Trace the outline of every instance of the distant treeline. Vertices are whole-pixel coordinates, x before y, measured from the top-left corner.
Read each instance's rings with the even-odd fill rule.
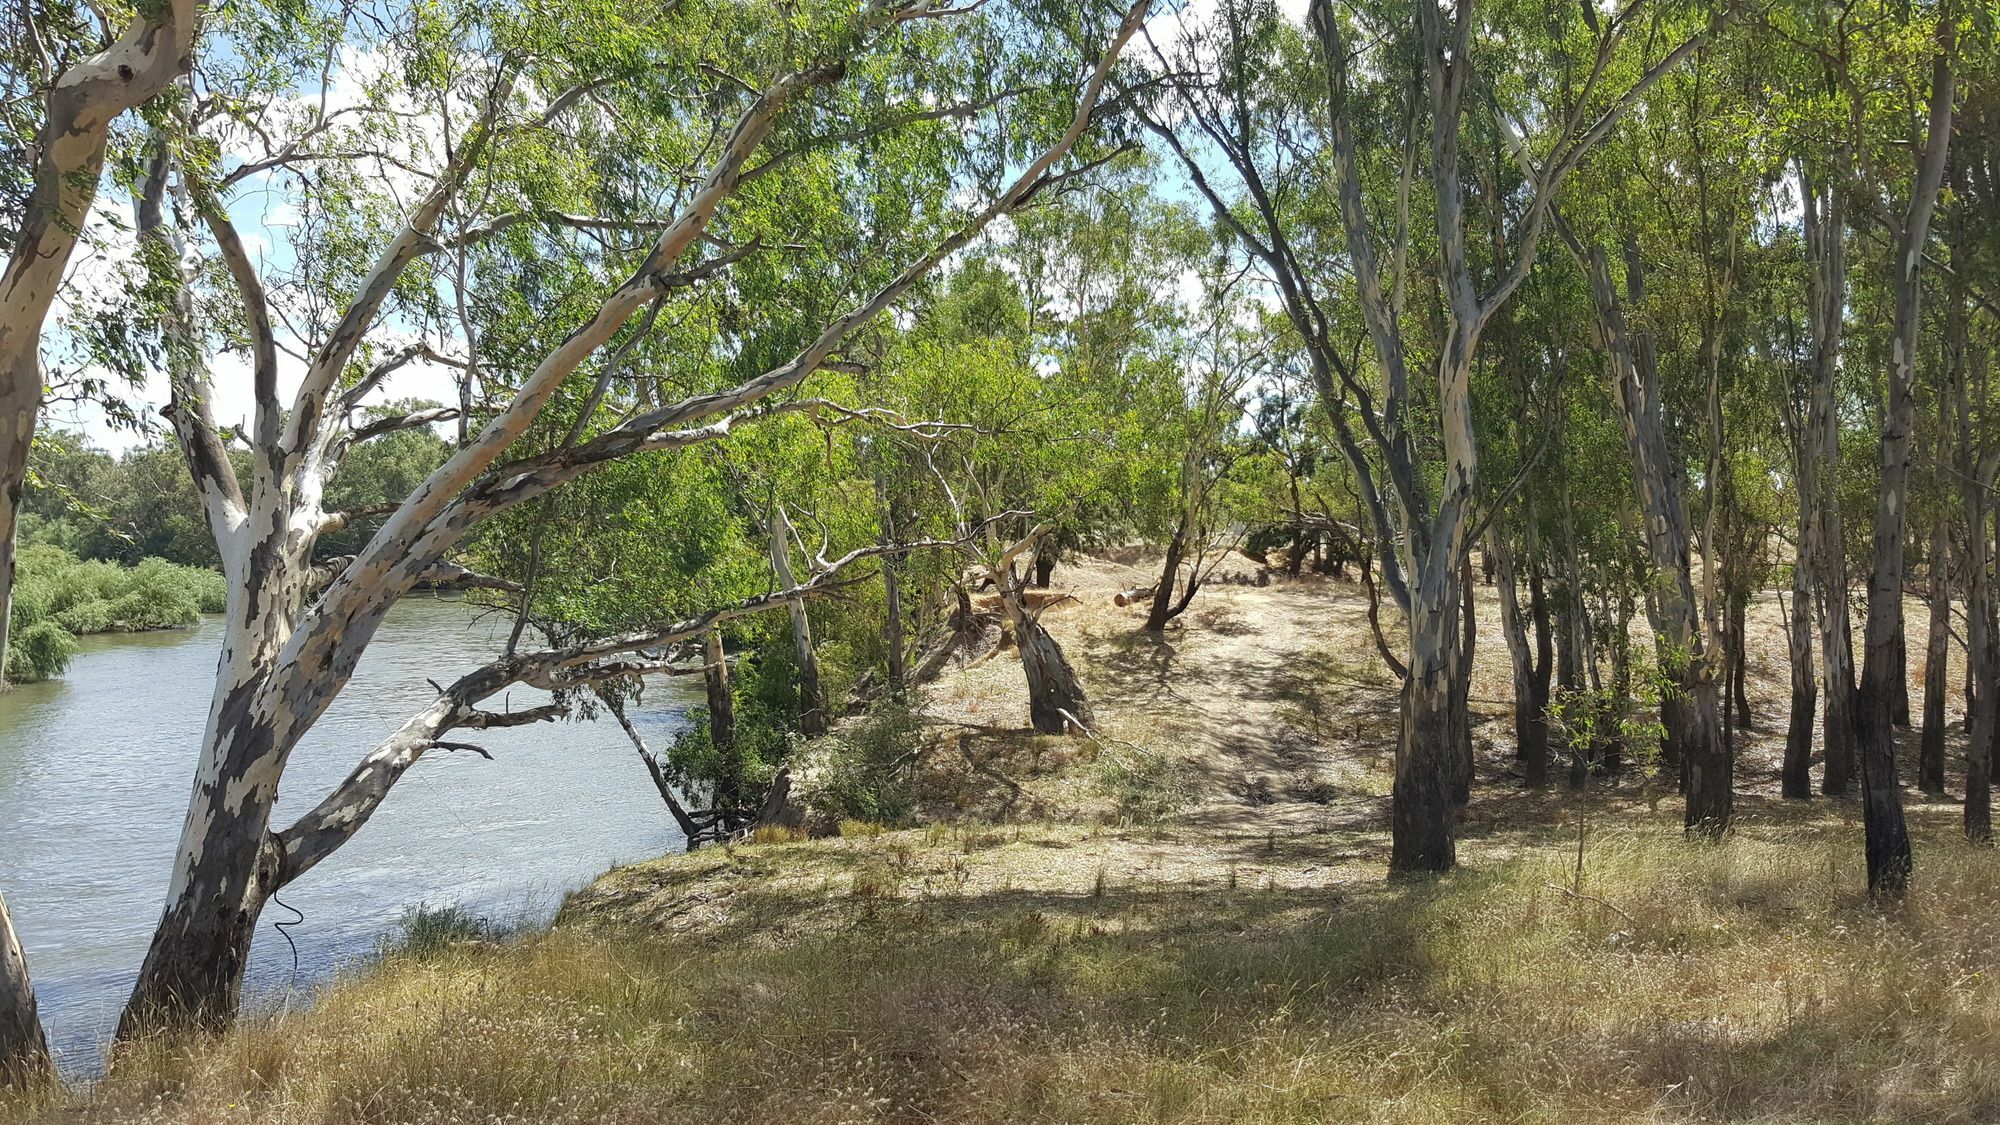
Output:
[[[171,440],[147,444],[115,456],[66,431],[46,430],[36,436],[20,531],[21,554],[11,610],[6,677],[19,684],[62,674],[80,635],[192,626],[202,613],[221,612],[226,594],[215,546],[178,448]],[[328,488],[328,511],[362,511],[400,499],[443,459],[450,446],[434,434],[420,430],[386,436],[356,447]],[[373,533],[380,517],[362,516],[320,538],[318,550],[325,557],[354,553]],[[239,474],[248,474],[247,458],[237,457]]]

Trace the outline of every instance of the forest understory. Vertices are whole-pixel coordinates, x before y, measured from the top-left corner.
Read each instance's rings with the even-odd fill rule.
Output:
[[[1989,852],[1965,845],[1956,803],[1926,800],[1914,787],[1915,732],[1898,735],[1917,864],[1909,898],[1890,909],[1869,902],[1855,798],[1778,798],[1788,679],[1775,601],[1754,603],[1748,671],[1754,726],[1737,734],[1737,818],[1719,845],[1684,840],[1675,789],[1634,768],[1578,791],[1522,788],[1513,757],[1508,671],[1489,586],[1477,589],[1481,639],[1472,694],[1479,776],[1457,824],[1459,869],[1435,880],[1383,880],[1397,693],[1375,652],[1359,585],[1310,575],[1257,587],[1237,557],[1163,636],[1141,631],[1142,608],[1113,608],[1111,594],[1146,578],[1148,561],[1098,559],[1056,571],[1061,599],[1043,614],[1093,696],[1093,737],[1035,737],[1010,649],[949,672],[924,695],[925,749],[913,766],[921,826],[897,831],[850,821],[834,839],[762,839],[618,869],[572,899],[552,931],[498,939],[476,927],[436,934],[329,988],[307,1009],[252,1016],[220,1038],[131,1045],[102,1085],[0,1107],[0,1120],[212,1122],[791,1121],[1987,1122],[2000,1117],[2000,916],[2000,878]],[[1950,743],[1953,786],[1962,772],[1963,730]]]

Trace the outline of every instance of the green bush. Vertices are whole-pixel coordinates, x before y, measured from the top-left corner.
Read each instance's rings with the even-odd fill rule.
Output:
[[[75,635],[185,627],[196,624],[203,612],[219,612],[225,604],[226,586],[221,574],[150,557],[130,569],[102,561],[82,561],[61,547],[45,543],[28,545],[19,552],[10,618],[10,643],[6,666],[9,680],[25,683],[61,674],[75,648]]]
[[[86,635],[111,631],[113,627],[113,618],[111,605],[99,598],[77,603],[56,613],[53,620],[73,634]]]
[[[437,955],[457,944],[498,941],[507,936],[507,929],[487,916],[475,914],[461,905],[453,904],[438,906],[421,904],[405,909],[399,920],[400,940],[386,946],[383,952],[393,955],[399,954],[421,959]]]
[[[907,769],[921,736],[922,720],[908,708],[887,702],[836,733],[819,740],[812,749],[822,756],[822,767],[814,773],[814,787],[806,800],[822,815],[834,821],[860,821],[893,827],[907,824],[915,810],[916,799],[906,780]]]
[[[8,680],[18,683],[34,682],[61,675],[75,651],[75,636],[54,621],[44,620],[11,634],[5,669]]]

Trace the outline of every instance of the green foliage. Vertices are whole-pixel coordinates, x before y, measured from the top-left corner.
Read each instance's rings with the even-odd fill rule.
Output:
[[[811,745],[818,765],[806,801],[816,812],[832,820],[895,827],[907,824],[916,809],[916,799],[907,782],[908,769],[922,738],[922,719],[907,708],[893,704],[883,704]]]
[[[479,942],[494,942],[507,936],[509,929],[486,916],[476,914],[459,904],[440,905],[419,904],[405,909],[398,920],[398,936],[394,943],[385,947],[385,952],[393,956],[405,956],[420,960],[436,957],[457,945]]]
[[[227,589],[220,573],[149,557],[132,568],[99,561],[82,561],[61,548],[44,544],[28,546],[19,553],[11,616],[7,670],[10,681],[27,682],[61,674],[74,650],[76,635],[184,627],[195,625],[202,614],[222,611]]]
[[[59,676],[64,672],[75,650],[75,637],[55,621],[44,620],[11,633],[6,658],[6,675],[10,682],[21,683],[34,682]]]

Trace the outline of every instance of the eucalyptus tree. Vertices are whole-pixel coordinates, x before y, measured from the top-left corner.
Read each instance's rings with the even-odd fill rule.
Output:
[[[810,406],[788,395],[928,273],[1051,180],[1088,131],[1118,52],[1142,21],[1144,4],[1111,13],[1063,8],[1053,28],[1034,9],[951,8],[927,0],[877,0],[863,6],[803,5],[779,28],[753,6],[676,4],[546,9],[421,7],[377,16],[397,33],[366,45],[387,63],[370,88],[405,99],[395,111],[334,128],[314,97],[258,123],[271,148],[231,170],[200,133],[179,145],[181,189],[206,231],[202,243],[238,303],[230,328],[250,354],[255,412],[246,432],[254,466],[247,490],[211,459],[222,439],[208,412],[211,372],[189,363],[171,413],[203,495],[230,588],[216,687],[165,906],[120,1028],[126,1038],[163,1025],[217,1026],[234,1015],[252,929],[268,897],[324,860],[364,825],[405,771],[454,729],[511,725],[553,717],[561,703],[508,714],[479,704],[512,683],[565,691],[645,670],[659,650],[730,619],[837,587],[842,568],[881,550],[860,547],[798,585],[626,631],[531,651],[516,649],[447,686],[291,826],[273,828],[272,808],[291,750],[341,692],[388,610],[482,523],[624,458],[718,442],[743,425]],[[545,409],[648,305],[721,289],[777,246],[736,236],[735,214],[775,211],[796,185],[870,175],[870,151],[908,139],[916,159],[943,162],[929,240],[800,336],[797,350],[740,379],[691,355],[682,387],[663,377],[645,406],[575,443],[524,444]],[[457,282],[433,265],[439,250],[509,236],[522,241],[466,273],[473,300],[494,287],[541,292],[554,339],[502,366],[480,356],[483,420],[339,572],[315,583],[309,557],[319,530],[339,517],[322,509],[326,476],[361,435],[351,418],[392,371],[434,343],[397,333],[398,317],[419,321]],[[308,215],[290,277],[267,277],[232,216],[228,179],[247,166],[298,179]],[[437,129],[378,197],[361,194],[378,120],[432,121]],[[1034,90],[1000,99],[982,85],[1001,58],[1025,60]],[[307,357],[288,407],[280,398],[281,323]],[[954,113],[1003,116],[1008,126],[991,134],[955,128]],[[1065,30],[1089,57],[1079,81],[1074,51],[1050,48]],[[983,135],[1006,136],[1005,149],[959,154]],[[477,340],[452,341],[460,370],[472,365]],[[557,293],[539,289],[548,276],[571,283]],[[885,178],[909,184],[909,168],[889,168]]]
[[[1897,669],[1903,662],[1904,525],[1908,505],[1920,312],[1921,272],[1930,239],[1930,226],[1944,178],[1954,107],[1956,16],[1947,3],[1933,13],[1912,13],[1919,32],[1915,49],[1889,35],[1890,59],[1904,74],[1928,72],[1928,82],[1899,83],[1880,109],[1894,146],[1911,150],[1913,165],[1900,210],[1884,207],[1893,245],[1891,292],[1894,304],[1884,424],[1878,454],[1879,479],[1862,673],[1857,698],[1857,731],[1870,892],[1898,897],[1906,890],[1912,859],[1894,757],[1892,691],[1902,677]],[[1863,75],[1843,74],[1854,103],[1854,118],[1869,128],[1873,114],[1861,86]],[[1876,147],[1866,136],[1855,141],[1863,171],[1873,180],[1887,174],[1871,157]],[[1910,132],[1911,103],[1926,105],[1921,134]],[[1928,56],[1928,68],[1907,65]]]
[[[153,99],[188,69],[196,22],[196,0],[169,0],[141,8],[119,29],[95,9],[88,18],[66,6],[21,6],[17,41],[9,44],[7,124],[20,165],[7,168],[9,257],[0,277],[0,657],[7,651],[17,532],[29,459],[44,391],[43,332],[93,208],[117,119]],[[0,905],[0,1077],[16,1078],[45,1070],[47,1056],[24,958],[4,905]]]
[[[1328,0],[1309,5],[1309,39],[1266,3],[1224,0],[1210,25],[1189,31],[1173,54],[1156,50],[1156,76],[1171,93],[1143,118],[1243,250],[1263,267],[1307,349],[1320,402],[1336,415],[1336,432],[1369,507],[1384,578],[1407,622],[1409,646],[1391,818],[1393,874],[1438,871],[1453,866],[1451,775],[1467,720],[1460,691],[1462,567],[1474,539],[1478,449],[1470,383],[1481,333],[1531,271],[1556,193],[1566,178],[1653,84],[1690,54],[1704,36],[1698,31],[1644,66],[1627,36],[1653,16],[1643,0],[1601,18],[1594,7],[1550,18],[1546,37],[1511,37],[1470,5],[1418,0],[1413,27],[1402,10],[1362,6],[1344,13]],[[1524,181],[1510,200],[1470,198],[1461,155],[1467,122],[1519,150]],[[1467,227],[1483,202],[1511,230],[1492,259],[1468,242]],[[1359,328],[1373,353],[1372,372],[1352,356],[1346,335]],[[1432,366],[1429,390],[1414,390],[1411,367]],[[1211,166],[1233,174],[1241,195],[1226,194]],[[1414,198],[1420,167],[1431,188],[1428,202]],[[1538,122],[1535,136],[1521,138],[1516,121]],[[1395,142],[1363,149],[1362,133]],[[1328,287],[1328,276],[1351,277],[1351,287]]]
[[[42,357],[43,329],[91,213],[116,120],[164,91],[190,66],[197,11],[196,0],[172,0],[143,7],[116,36],[107,16],[96,16],[101,44],[60,32],[72,12],[23,9],[16,86],[23,101],[44,106],[31,136],[18,137],[28,155],[23,173],[31,184],[16,219],[10,218],[13,247],[0,281],[0,652],[4,652],[14,566],[14,539],[29,455],[45,381]]]

